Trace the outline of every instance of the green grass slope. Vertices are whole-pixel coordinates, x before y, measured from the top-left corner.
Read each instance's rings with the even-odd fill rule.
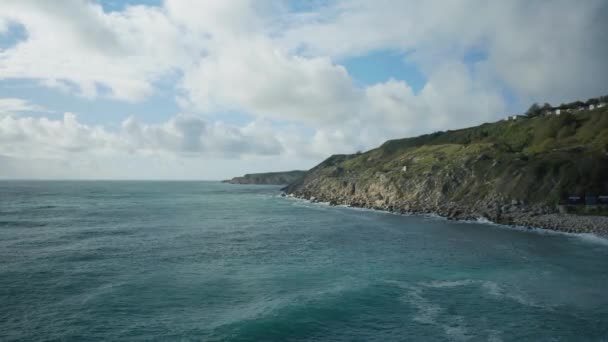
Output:
[[[555,204],[567,195],[608,194],[608,107],[594,110],[495,122],[469,128],[388,141],[377,148],[361,154],[332,156],[308,172],[303,178],[286,188],[287,192],[313,195],[338,202],[361,201],[372,207],[369,201],[400,206],[406,203],[474,202],[481,199],[496,201],[520,200],[530,203]]]

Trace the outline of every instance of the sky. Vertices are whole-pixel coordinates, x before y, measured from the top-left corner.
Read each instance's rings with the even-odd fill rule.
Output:
[[[0,5],[0,178],[62,179],[223,179],[247,173],[311,168],[332,154],[371,149],[387,140],[471,126],[502,119],[509,114],[524,112],[533,102],[556,104],[608,94],[608,0],[534,0],[489,1],[475,0],[426,1],[356,0],[267,1],[263,0],[144,0],[137,1],[101,0],[1,0]]]

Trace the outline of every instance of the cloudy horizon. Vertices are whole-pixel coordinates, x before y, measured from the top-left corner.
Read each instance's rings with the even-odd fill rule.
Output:
[[[608,94],[608,53],[608,1],[591,0],[580,3],[565,0],[551,1],[409,1],[317,0],[308,2],[286,1],[185,1],[181,0],[85,1],[3,0],[0,6],[0,178],[83,179],[224,179],[247,173],[310,168],[334,153],[351,153],[376,147],[386,140],[466,127],[498,120],[509,114],[523,112],[532,102],[556,104]]]

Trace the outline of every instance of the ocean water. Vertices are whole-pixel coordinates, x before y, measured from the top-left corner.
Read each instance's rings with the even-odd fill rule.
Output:
[[[456,223],[430,217],[396,215],[315,204],[278,196],[280,187],[194,182],[0,182],[0,341],[121,341],[190,341],[586,341],[608,341],[608,242],[593,237],[517,230],[480,223]]]

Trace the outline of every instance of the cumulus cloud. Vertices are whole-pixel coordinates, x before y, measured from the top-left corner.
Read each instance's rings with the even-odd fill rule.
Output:
[[[66,112],[61,119],[53,120],[44,117],[12,116],[0,117],[0,178],[154,178],[221,179],[246,172],[300,168],[304,168],[311,163],[311,159],[301,158],[301,152],[293,153],[295,147],[289,137],[305,141],[300,130],[289,135],[277,134],[269,122],[255,121],[241,127],[218,122],[208,122],[194,115],[178,114],[164,122],[153,124],[144,123],[133,117],[124,120],[118,128],[113,130],[103,126],[90,125],[80,122],[76,114]],[[317,162],[322,159],[317,155],[308,155]]]
[[[0,117],[8,115],[21,113],[24,112],[41,112],[46,110],[43,107],[33,104],[26,100],[19,98],[0,98]]]
[[[46,118],[20,117],[7,116],[0,119],[0,154],[16,158],[26,156],[40,158],[52,156],[68,159],[75,156],[89,155],[134,154],[147,155],[152,154],[172,154],[186,157],[199,156],[207,156],[238,157],[249,154],[264,155],[276,155],[282,152],[281,143],[271,135],[262,135],[255,127],[259,123],[253,123],[242,128],[230,126],[218,122],[209,124],[197,116],[179,114],[163,123],[155,124],[140,123],[132,117],[122,122],[121,128],[115,132],[101,126],[92,126],[78,122],[76,114],[66,112],[61,120],[50,120]]]
[[[129,101],[141,100],[153,92],[153,83],[182,64],[187,64],[186,48],[181,45],[180,33],[161,8],[138,6],[127,7],[125,11],[105,13],[99,5],[86,1],[71,0],[58,3],[38,0],[8,0],[0,2],[0,18],[22,24],[27,32],[27,39],[0,51],[0,79],[34,79],[46,81],[45,85],[63,87],[72,86],[83,96],[93,98],[103,95]]]
[[[307,58],[291,55],[271,43],[267,38],[257,37],[249,39],[217,44],[212,54],[206,58],[202,59],[198,66],[184,76],[182,86],[195,106],[204,111],[213,111],[219,109],[233,109],[246,111],[258,116],[307,123],[321,123],[342,120],[352,113],[356,100],[360,95],[344,67],[334,64],[327,58]]]
[[[208,123],[196,116],[180,114],[161,124],[154,125],[141,123],[132,118],[124,120],[120,134],[122,140],[131,151],[145,151],[149,152],[160,151],[171,152],[189,156],[207,155],[229,157],[237,157],[248,154],[267,155],[281,154],[282,147],[279,141],[272,135],[264,135],[254,128],[260,123],[253,123],[241,128],[227,125],[221,122]]]
[[[349,0],[336,2],[311,13],[286,31],[283,42],[288,45],[301,48],[311,55],[347,56],[364,54],[372,50],[391,48],[410,53],[409,57],[417,63],[428,73],[446,60],[461,58],[472,48],[483,50],[487,55],[489,67],[496,77],[510,86],[527,100],[548,101],[570,100],[601,94],[606,91],[606,82],[600,75],[608,74],[608,65],[605,61],[608,54],[607,36],[608,24],[605,19],[608,9],[606,2],[601,0],[592,0],[576,4],[568,0],[548,1],[525,1],[489,2],[474,0],[409,2]]]
[[[502,117],[509,106],[505,91],[512,94],[518,107],[534,101],[555,103],[605,94],[607,85],[604,75],[608,74],[608,25],[605,19],[608,3],[598,0],[575,3],[567,0],[490,2],[477,0],[437,1],[338,0],[313,6],[308,10],[293,11],[285,2],[165,0],[160,6],[127,6],[122,11],[105,12],[97,2],[74,0],[52,3],[42,0],[5,0],[0,3],[0,34],[6,33],[9,23],[19,23],[28,32],[25,39],[0,50],[0,79],[34,79],[44,86],[93,99],[106,97],[129,102],[144,101],[155,93],[157,84],[171,80],[175,97],[183,111],[197,115],[176,115],[162,123],[147,124],[145,112],[121,122],[118,129],[81,124],[73,114],[66,114],[61,121],[12,115],[37,110],[35,105],[20,99],[0,99],[0,153],[14,163],[25,155],[43,159],[52,156],[73,163],[73,156],[130,156],[134,159],[153,156],[191,160],[247,159],[249,164],[269,156],[301,160],[317,160],[332,153],[345,153],[371,148],[389,139],[478,124]],[[374,84],[359,84],[340,61],[382,50],[396,51],[418,68],[426,81],[417,91],[405,80],[390,79]],[[227,124],[217,118],[224,112],[239,112],[250,122]]]

